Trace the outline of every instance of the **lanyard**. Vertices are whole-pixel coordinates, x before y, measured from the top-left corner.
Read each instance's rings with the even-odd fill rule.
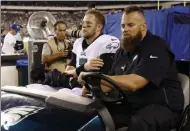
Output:
[[[63,49],[63,48],[61,48],[58,41],[56,37],[54,37],[55,42],[57,47],[57,49],[60,53]],[[66,46],[65,41],[63,41],[64,45],[64,51],[66,48]]]

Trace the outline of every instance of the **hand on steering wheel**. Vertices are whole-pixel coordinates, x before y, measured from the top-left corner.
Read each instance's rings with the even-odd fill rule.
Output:
[[[100,99],[104,101],[104,102],[108,102],[115,103],[120,102],[124,99],[126,99],[126,96],[122,89],[112,80],[109,78],[97,72],[90,72],[86,73],[86,72],[81,74],[79,79],[82,81],[84,80],[86,82],[84,83],[86,88],[87,88],[88,91],[92,93],[93,97],[95,97],[95,99]],[[107,82],[112,85],[113,85],[114,88],[119,92],[120,96],[119,98],[111,98],[106,95],[107,94],[103,92],[101,88],[101,82],[99,81],[103,80]],[[90,85],[92,86],[89,86]]]

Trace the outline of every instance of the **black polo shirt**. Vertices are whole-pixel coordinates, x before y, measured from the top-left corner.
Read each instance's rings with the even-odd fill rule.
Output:
[[[117,51],[110,75],[121,75],[136,74],[143,77],[150,82],[143,88],[139,89],[135,91],[125,91],[128,99],[128,103],[130,103],[133,109],[138,109],[150,104],[159,104],[164,106],[168,106],[172,110],[177,112],[183,110],[184,98],[180,82],[178,78],[178,73],[176,68],[174,56],[164,40],[152,34],[148,31],[146,35],[142,41],[138,44],[136,49],[132,52],[125,52],[124,50],[120,49]]]

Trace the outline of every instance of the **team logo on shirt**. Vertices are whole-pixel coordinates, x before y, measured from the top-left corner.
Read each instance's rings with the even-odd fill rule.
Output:
[[[111,38],[111,41],[115,41],[119,39],[113,38]]]
[[[120,68],[124,71],[126,66],[127,65],[125,65]]]
[[[159,58],[157,56],[150,55],[150,58],[152,59]]]
[[[113,43],[107,45],[106,48],[107,49],[111,50],[113,47],[113,49],[117,49],[119,47],[119,43],[117,42],[113,42],[117,44],[115,45],[113,45]]]

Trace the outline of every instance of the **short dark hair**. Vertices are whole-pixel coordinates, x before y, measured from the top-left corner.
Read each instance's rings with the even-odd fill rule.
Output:
[[[143,9],[139,8],[141,7],[134,6],[130,6],[126,8],[125,7],[124,13],[127,14],[135,12],[139,12],[140,13],[144,16],[144,12]]]
[[[67,28],[67,26],[66,22],[62,21],[57,21],[54,25],[54,30],[56,30],[57,25],[62,24],[64,24]]]
[[[98,22],[104,26],[105,24],[105,18],[103,14],[99,11],[95,9],[88,9],[90,10],[86,11],[85,15],[90,14],[94,15],[98,21]]]

